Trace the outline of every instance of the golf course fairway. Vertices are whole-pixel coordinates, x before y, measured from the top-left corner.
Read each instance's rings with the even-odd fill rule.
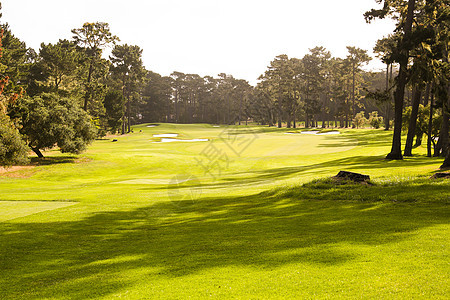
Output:
[[[389,161],[384,159],[390,148],[392,132],[364,129],[340,129],[332,134],[301,133],[302,129],[282,129],[257,126],[228,126],[165,124],[146,124],[133,127],[133,133],[96,140],[84,154],[65,155],[55,149],[44,152],[45,159],[33,159],[30,166],[1,170],[0,180],[0,299],[216,299],[325,299],[332,298],[448,299],[450,295],[450,209],[450,182],[446,179],[429,179],[439,168],[443,158],[427,158],[424,146],[414,149],[414,156],[400,161]],[[362,173],[370,176],[372,184],[338,184],[329,179],[341,170]]]

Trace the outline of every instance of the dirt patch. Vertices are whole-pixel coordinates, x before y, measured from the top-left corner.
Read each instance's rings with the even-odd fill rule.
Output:
[[[32,165],[28,165],[30,166],[14,166],[6,168],[4,167],[0,167],[0,177],[17,178],[28,178],[32,176],[36,171],[37,170],[34,170],[36,166]]]

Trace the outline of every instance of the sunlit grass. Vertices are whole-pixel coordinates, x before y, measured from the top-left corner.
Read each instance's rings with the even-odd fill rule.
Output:
[[[341,130],[341,135],[284,134],[293,130],[253,126],[229,133],[225,126],[161,124],[155,127],[137,126],[133,134],[97,141],[82,156],[69,156],[50,151],[46,160],[33,162],[36,166],[23,177],[0,177],[0,199],[13,201],[0,201],[0,299],[146,298],[168,299],[203,298],[402,298],[447,299],[449,294],[449,213],[450,185],[448,180],[429,180],[443,159],[425,157],[425,147],[415,149],[415,156],[401,161],[387,161],[383,159],[389,149],[392,132],[377,130]],[[337,184],[328,178],[340,170],[359,172],[370,175],[373,185]],[[153,143],[153,134],[176,133],[183,139],[199,138],[211,140],[197,143]],[[206,153],[212,144],[226,157],[207,172],[198,161],[208,162]],[[242,143],[250,141],[245,149],[231,147],[234,134]]]

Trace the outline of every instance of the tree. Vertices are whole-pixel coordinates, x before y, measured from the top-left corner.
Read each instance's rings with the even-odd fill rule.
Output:
[[[72,30],[74,42],[84,50],[85,60],[87,69],[85,73],[84,81],[85,89],[83,109],[88,112],[88,107],[93,97],[98,89],[99,81],[98,81],[107,71],[108,66],[105,61],[102,61],[101,57],[103,48],[107,47],[119,40],[117,36],[113,35],[110,31],[108,23],[101,22],[91,23],[88,22],[83,24],[82,28]]]
[[[145,78],[146,72],[141,59],[142,51],[139,46],[126,45],[116,45],[112,51],[110,58],[112,63],[111,72],[121,83],[122,94],[126,102],[126,110],[123,116],[123,125],[122,134],[131,131],[131,106],[132,98],[139,90]]]
[[[87,113],[80,108],[73,99],[63,98],[55,94],[41,94],[43,95],[32,97],[25,97],[21,99],[13,106],[8,115],[17,117],[21,133],[31,149],[41,158],[43,157],[41,150],[43,150],[58,146],[61,152],[78,153],[82,152],[87,146],[96,136],[96,129]]]
[[[0,63],[2,66],[0,70],[3,77],[9,77],[8,85],[3,86],[6,94],[18,94],[22,93],[27,84],[28,73],[31,65],[30,62],[30,49],[26,47],[26,44],[14,35],[11,31],[8,24],[1,24],[2,36],[2,52],[0,58]]]
[[[348,127],[348,120],[351,119],[351,105],[349,93],[349,79],[350,67],[347,60],[339,58],[331,58],[329,65],[329,69],[330,90],[331,102],[334,107],[334,116],[340,119],[340,127]]]
[[[352,95],[351,99],[352,105],[352,111],[353,117],[357,116],[356,115],[356,111],[357,101],[356,96],[359,80],[357,80],[357,76],[362,70],[360,69],[362,65],[367,63],[372,59],[367,53],[367,51],[357,47],[347,46],[348,54],[346,59],[351,67],[352,77]]]
[[[409,0],[406,11],[397,1],[391,1],[385,0],[382,10],[372,10],[365,13],[366,20],[370,22],[373,18],[383,18],[389,15],[396,15],[399,21],[396,29],[400,32],[401,38],[398,44],[395,55],[395,61],[399,63],[399,72],[396,81],[396,88],[394,94],[394,108],[395,112],[394,129],[391,151],[385,158],[388,159],[398,160],[403,158],[401,151],[401,141],[402,119],[405,86],[408,80],[408,69],[409,53],[411,46],[410,40],[412,29],[413,19],[414,21],[415,0]],[[380,4],[382,0],[377,0]]]
[[[142,122],[160,122],[169,121],[172,113],[171,102],[171,82],[169,77],[162,76],[157,73],[149,71],[147,74],[146,82],[142,91],[142,95],[144,102],[140,104],[140,111],[143,116]]]
[[[329,61],[332,54],[323,47],[317,47],[310,49],[310,54],[306,54],[302,59],[302,73],[300,77],[303,81],[303,100],[306,119],[305,125],[307,126],[310,120],[314,122],[314,116],[320,112],[322,107],[321,98],[326,97],[325,93],[326,93],[325,85],[329,67]]]
[[[42,72],[45,79],[49,81],[50,86],[58,93],[60,86],[65,79],[75,75],[80,63],[80,57],[81,53],[77,51],[75,43],[65,40],[59,40],[59,42],[55,44],[46,44],[42,43],[39,53],[40,60],[37,63],[41,72]]]
[[[8,68],[0,62],[0,140],[0,166],[9,166],[15,164],[20,164],[28,162],[28,150],[25,143],[22,139],[19,132],[7,114],[7,106],[15,101],[19,98],[19,94],[13,94],[7,97],[3,94],[5,86],[7,86],[9,81],[9,77],[4,75],[4,71]],[[0,58],[2,57],[3,51],[2,45],[4,30],[0,28]],[[1,2],[0,4],[0,11],[1,9]]]
[[[124,114],[125,108],[125,102],[123,97],[123,93],[120,91],[114,90],[110,90],[106,93],[103,104],[105,108],[105,113],[106,123],[107,127],[106,130],[111,132],[116,133],[122,125],[122,119]]]
[[[374,52],[376,52],[378,57],[381,58],[382,62],[386,64],[385,81],[385,86],[384,93],[379,92],[380,97],[374,98],[383,108],[385,119],[384,117],[385,125],[385,130],[390,130],[390,124],[392,105],[392,93],[391,91],[392,87],[393,65],[394,61],[391,54],[395,51],[399,37],[393,34],[379,40],[378,40],[374,48]]]

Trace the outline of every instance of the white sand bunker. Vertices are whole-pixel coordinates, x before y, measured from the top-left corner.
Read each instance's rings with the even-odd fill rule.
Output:
[[[153,134],[153,137],[166,138],[170,138],[179,136],[177,135],[179,134],[172,133],[168,133],[166,134]]]
[[[211,127],[219,128],[221,126],[215,125]]]
[[[157,142],[152,142],[155,143],[160,143],[177,142],[203,142],[210,141],[207,139],[186,139],[186,140],[171,138],[162,138],[161,141]]]
[[[319,131],[302,131],[301,134],[305,134],[320,135],[333,135],[340,134],[340,132],[338,131],[332,131],[320,133]]]
[[[157,127],[157,125],[149,125],[145,127],[153,128],[151,127]]]

